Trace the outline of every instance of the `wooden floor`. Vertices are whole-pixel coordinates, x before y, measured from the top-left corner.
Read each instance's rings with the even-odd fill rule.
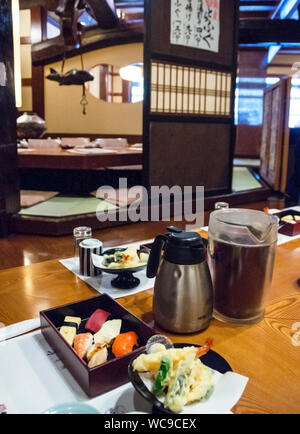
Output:
[[[69,257],[73,255],[73,241],[72,236],[52,237],[16,234],[11,234],[8,238],[0,239],[0,269],[3,269],[31,264],[53,259]],[[171,224],[184,228],[184,222],[177,222],[172,221],[168,222],[144,222],[125,225],[118,227],[95,231],[92,236],[99,239],[103,242],[105,247],[118,245],[133,242],[140,240],[153,238],[159,233],[164,233],[167,226]],[[239,207],[263,210],[265,206],[282,208],[282,202],[280,206],[269,201],[267,202],[256,202]],[[204,225],[208,225],[209,212],[205,212]]]

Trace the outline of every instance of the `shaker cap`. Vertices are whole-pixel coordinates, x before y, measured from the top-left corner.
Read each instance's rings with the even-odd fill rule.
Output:
[[[96,248],[101,246],[102,244],[98,239],[88,238],[90,239],[86,239],[80,242],[79,246],[83,248],[90,249]]]

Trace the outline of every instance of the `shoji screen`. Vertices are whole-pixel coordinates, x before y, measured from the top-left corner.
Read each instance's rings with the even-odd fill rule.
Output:
[[[279,82],[268,88],[264,92],[264,104],[263,123],[261,149],[260,157],[261,161],[260,173],[263,179],[275,190],[284,192],[286,187],[288,163],[289,143],[289,125],[288,127],[291,86],[291,78],[282,78]]]

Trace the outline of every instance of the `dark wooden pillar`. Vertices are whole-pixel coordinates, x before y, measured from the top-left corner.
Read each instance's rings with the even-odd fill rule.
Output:
[[[6,236],[8,233],[8,222],[9,216],[19,210],[19,188],[17,166],[17,151],[16,128],[16,113],[14,92],[13,71],[13,42],[12,31],[11,0],[1,0],[0,5],[0,236]]]
[[[44,119],[45,116],[44,91],[44,69],[43,65],[36,66],[32,64],[32,111]],[[39,43],[47,38],[47,12],[43,7],[37,6],[32,8],[31,9],[31,44]]]

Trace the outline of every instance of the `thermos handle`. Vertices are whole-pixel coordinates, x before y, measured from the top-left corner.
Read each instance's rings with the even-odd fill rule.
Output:
[[[161,256],[161,252],[164,245],[168,238],[166,235],[158,235],[155,239],[151,249],[150,255],[148,261],[146,274],[148,278],[152,278],[155,277],[157,272]]]

